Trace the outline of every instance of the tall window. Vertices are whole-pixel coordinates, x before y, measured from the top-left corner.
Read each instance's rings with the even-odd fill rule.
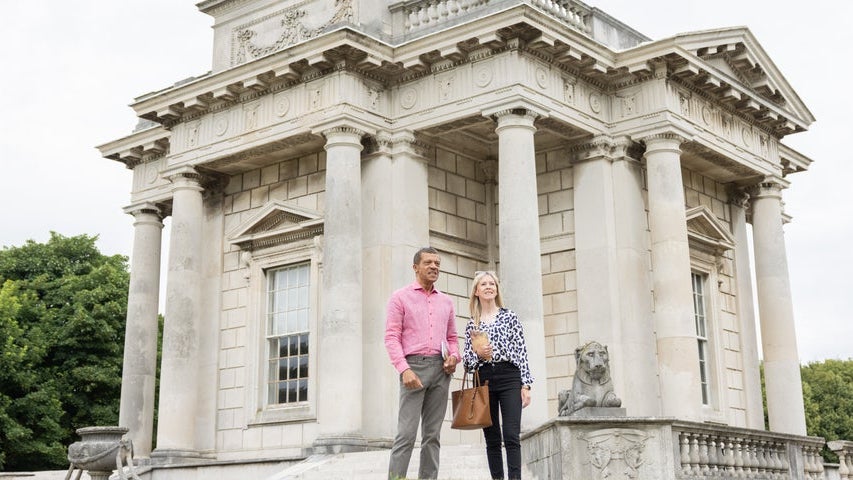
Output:
[[[267,325],[267,340],[269,348],[268,397],[268,404],[296,404],[308,401],[309,329],[309,295],[310,283],[308,263],[305,263],[267,271],[267,294],[268,302]]]
[[[706,297],[705,292],[706,276],[695,272],[691,274],[692,282],[694,313],[695,325],[698,347],[702,401],[704,405],[710,405],[709,362],[709,350],[707,320]]]

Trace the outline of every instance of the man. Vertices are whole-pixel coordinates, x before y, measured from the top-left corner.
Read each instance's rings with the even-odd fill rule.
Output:
[[[441,425],[446,411],[450,379],[460,359],[453,303],[450,297],[440,291],[434,286],[439,274],[440,258],[435,248],[425,247],[416,252],[413,261],[415,279],[413,283],[394,292],[387,305],[385,344],[393,366],[400,374],[398,429],[391,452],[389,467],[389,480],[405,479],[417,432],[418,424],[422,421],[421,455],[418,479],[436,479],[438,475]]]

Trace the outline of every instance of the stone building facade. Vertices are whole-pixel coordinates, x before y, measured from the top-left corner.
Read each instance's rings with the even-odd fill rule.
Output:
[[[312,453],[386,449],[394,435],[398,383],[383,346],[385,301],[393,290],[411,281],[410,256],[424,244],[441,250],[443,271],[437,286],[455,298],[460,332],[465,325],[470,281],[476,270],[498,270],[508,302],[523,321],[534,375],[533,402],[523,415],[524,430],[533,431],[557,417],[557,392],[571,387],[575,349],[593,339],[609,346],[614,385],[630,418],[664,418],[750,430],[764,430],[757,344],[762,343],[771,431],[796,436],[806,435],[784,239],[782,194],[792,174],[806,170],[812,160],[782,144],[783,137],[806,130],[815,119],[747,28],[729,28],[651,40],[592,5],[573,0],[414,0],[390,4],[368,0],[204,0],[197,7],[215,20],[212,71],[141,97],[132,104],[141,126],[125,137],[99,147],[104,157],[123,163],[135,173],[128,213],[135,217],[120,423],[130,429],[137,456],[154,466],[190,462],[243,464],[302,459]],[[165,311],[157,431],[153,427],[160,278],[165,279]],[[446,445],[479,443],[480,433],[450,430],[448,422],[441,438]],[[168,270],[160,273],[163,219],[171,216]]]

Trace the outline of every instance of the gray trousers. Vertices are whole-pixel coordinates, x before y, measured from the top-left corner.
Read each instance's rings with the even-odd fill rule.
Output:
[[[407,390],[400,380],[399,411],[397,433],[391,451],[389,467],[389,479],[397,479],[406,478],[410,459],[416,438],[418,425],[422,420],[420,465],[418,479],[436,479],[438,475],[441,426],[446,412],[450,378],[443,370],[443,361],[441,356],[431,356],[411,355],[406,357],[410,367],[419,378],[424,387],[417,390]]]

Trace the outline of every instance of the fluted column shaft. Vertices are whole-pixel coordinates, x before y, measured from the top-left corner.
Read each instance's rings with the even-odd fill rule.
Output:
[[[755,271],[763,350],[767,401],[770,429],[774,431],[805,436],[806,430],[800,371],[783,226],[781,195],[781,185],[777,182],[768,181],[757,188],[752,203],[753,236],[755,259]]]
[[[325,203],[323,270],[323,305],[319,333],[318,412],[319,434],[315,446],[335,451],[362,448],[366,445],[362,430],[363,385],[362,264],[362,234],[361,137],[364,132],[348,127],[336,127],[324,131],[326,156]]]
[[[119,426],[129,428],[128,434],[133,444],[135,458],[149,458],[152,449],[158,333],[158,315],[162,232],[163,224],[160,211],[154,204],[143,204],[130,207],[124,210],[134,216],[134,239],[130,272],[120,404]]]
[[[202,305],[202,253],[203,189],[200,183],[200,176],[191,169],[170,176],[173,187],[172,219],[166,295],[158,417],[157,446],[154,456],[196,456],[195,433],[196,408],[198,403],[199,355],[199,342]]]
[[[685,200],[680,161],[680,145],[685,139],[679,135],[663,133],[644,138],[648,189],[648,199],[654,298],[654,314],[661,395],[662,414],[688,420],[699,420],[701,416],[701,389],[698,351],[691,285],[691,269],[685,210]]]
[[[547,387],[542,296],[542,275],[534,136],[535,128],[533,124],[536,116],[523,110],[497,113],[497,132],[499,139],[498,177],[500,269],[504,297],[508,304],[518,315],[523,325],[527,344],[530,368],[536,380],[532,402],[522,416],[522,428],[531,428],[547,421]]]

